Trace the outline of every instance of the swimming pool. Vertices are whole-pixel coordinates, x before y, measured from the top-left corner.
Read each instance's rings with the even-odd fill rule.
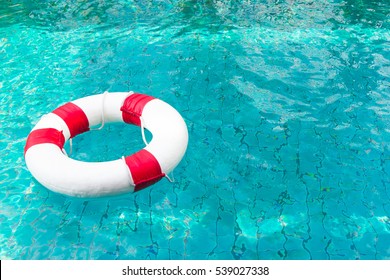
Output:
[[[1,259],[333,259],[388,259],[390,255],[390,128],[390,81],[388,1],[323,0],[319,1],[203,1],[166,0],[154,1],[77,1],[9,0],[0,3],[0,55],[2,63],[0,86],[1,169],[0,174],[1,225],[0,232]],[[139,193],[99,199],[75,199],[48,191],[33,179],[24,164],[23,151],[27,135],[42,115],[69,101],[105,91],[135,91],[152,95],[169,103],[179,111],[187,123],[190,140],[186,155],[173,174],[175,183],[165,180]],[[115,123],[73,139],[73,157],[80,160],[99,161],[114,159],[143,147],[139,129]]]

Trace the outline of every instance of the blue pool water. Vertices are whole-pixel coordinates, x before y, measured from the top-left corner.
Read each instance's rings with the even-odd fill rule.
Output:
[[[0,181],[0,259],[342,259],[390,259],[390,118],[389,1],[369,0],[294,0],[212,1],[168,0],[152,1],[104,0],[79,1],[61,0],[8,0],[0,2],[0,125],[1,131],[0,146],[1,160]],[[23,150],[27,135],[42,115],[69,101],[105,91],[136,91],[152,95],[169,103],[179,111],[188,125],[190,141],[186,155],[174,172],[175,183],[165,180],[139,193],[100,199],[75,199],[48,191],[32,178],[24,163]],[[103,129],[81,135],[73,140],[73,157],[87,161],[103,161],[136,151],[143,146],[139,128],[114,123]]]

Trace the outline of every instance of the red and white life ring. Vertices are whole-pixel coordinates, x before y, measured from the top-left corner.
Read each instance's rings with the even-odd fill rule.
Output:
[[[140,190],[155,183],[175,168],[184,156],[188,142],[188,133],[186,124],[180,114],[170,105],[160,100],[150,96],[137,93],[120,92],[116,93],[94,95],[72,101],[58,108],[41,118],[29,134],[24,151],[26,164],[33,176],[44,186],[53,191],[71,196],[86,197],[95,197],[121,194]],[[112,161],[102,162],[83,162],[69,158],[63,151],[65,142],[79,134],[87,131],[92,127],[103,123],[123,122],[145,127],[151,132],[153,138],[143,149],[129,156]]]

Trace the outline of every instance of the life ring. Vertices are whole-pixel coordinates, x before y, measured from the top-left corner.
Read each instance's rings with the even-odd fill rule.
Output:
[[[52,112],[42,117],[32,130],[27,138],[24,152],[26,164],[32,175],[44,186],[52,191],[71,196],[84,197],[96,197],[114,195],[139,191],[157,182],[176,167],[184,155],[188,144],[188,134],[187,127],[182,117],[173,107],[159,99],[147,95],[130,92],[118,92],[93,95],[75,100],[59,107]],[[100,162],[85,162],[72,159],[64,153],[64,145],[66,141],[96,126],[113,122],[123,122],[140,126],[149,130],[154,138],[141,150],[129,156],[112,161]]]

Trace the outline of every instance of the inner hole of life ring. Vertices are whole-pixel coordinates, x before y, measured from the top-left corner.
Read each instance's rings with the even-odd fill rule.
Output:
[[[69,157],[76,160],[88,162],[100,162],[114,160],[130,155],[140,150],[145,147],[142,137],[141,128],[137,126],[121,123],[107,123],[102,129],[98,130],[92,129],[77,136],[66,142],[64,148]],[[151,132],[144,128],[144,130],[146,140],[149,144],[152,138]]]

